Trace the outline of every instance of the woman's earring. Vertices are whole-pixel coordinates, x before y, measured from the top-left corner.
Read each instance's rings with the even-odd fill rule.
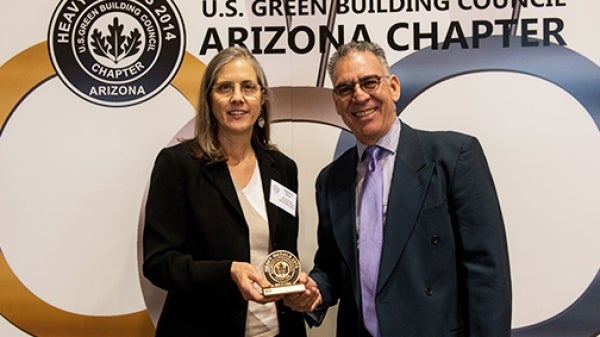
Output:
[[[258,126],[261,128],[263,128],[265,124],[265,120],[262,115],[260,116],[259,117],[257,121]]]

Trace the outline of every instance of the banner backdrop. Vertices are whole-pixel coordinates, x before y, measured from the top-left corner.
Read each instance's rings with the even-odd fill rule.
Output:
[[[596,26],[600,19],[600,2],[573,0],[171,0],[40,0],[32,1],[2,1],[0,65],[0,335],[10,337],[33,336],[152,336],[163,297],[162,291],[149,284],[140,273],[140,244],[146,188],[155,157],[161,148],[191,134],[199,84],[206,63],[222,48],[241,43],[253,52],[264,67],[276,99],[272,140],[299,164],[300,256],[303,270],[309,271],[316,246],[316,211],[313,185],[319,170],[354,142],[334,110],[325,65],[336,45],[354,39],[375,41],[386,50],[392,71],[401,78],[402,96],[396,107],[401,119],[415,127],[434,130],[456,130],[476,135],[485,149],[497,186],[507,228],[513,283],[513,337],[587,337],[600,335],[600,245],[596,244],[600,233],[600,52]],[[333,336],[336,310],[330,311],[323,327],[309,330],[310,336]]]

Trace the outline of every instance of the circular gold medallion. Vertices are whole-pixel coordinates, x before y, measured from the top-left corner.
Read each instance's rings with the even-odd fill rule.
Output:
[[[284,250],[278,250],[270,253],[263,264],[263,274],[267,281],[268,281],[276,287],[291,285],[295,284],[298,281],[300,273],[300,261],[295,255],[288,251]]]

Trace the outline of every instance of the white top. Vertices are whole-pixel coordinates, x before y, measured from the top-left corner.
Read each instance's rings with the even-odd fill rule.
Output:
[[[235,187],[247,223],[249,227],[250,247],[250,263],[260,271],[261,265],[268,255],[270,242],[268,221],[267,217],[261,178],[258,163],[248,184],[241,192],[237,185]],[[273,337],[279,334],[279,329],[276,306],[274,301],[263,305],[249,300],[246,322],[245,337]],[[257,291],[261,291],[259,287]]]

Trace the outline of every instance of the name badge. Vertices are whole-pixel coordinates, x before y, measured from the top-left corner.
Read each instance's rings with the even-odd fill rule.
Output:
[[[270,189],[270,193],[269,202],[277,206],[287,212],[293,216],[297,215],[296,214],[297,194],[292,191],[275,180],[271,180]]]

